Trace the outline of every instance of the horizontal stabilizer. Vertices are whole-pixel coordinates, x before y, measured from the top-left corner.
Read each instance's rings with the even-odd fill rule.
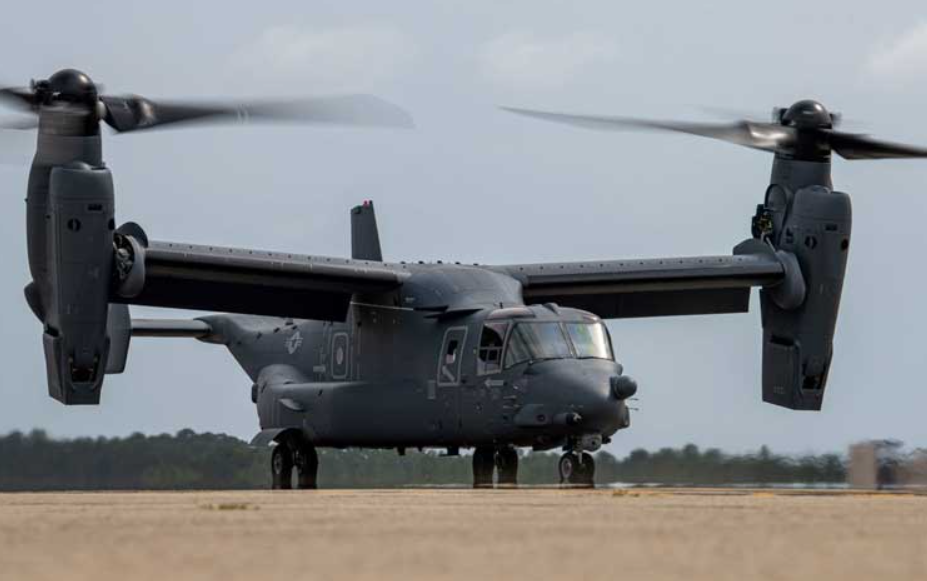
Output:
[[[203,339],[208,337],[212,332],[211,326],[204,321],[193,319],[133,319],[131,325],[131,333],[133,337],[180,338],[190,338]]]

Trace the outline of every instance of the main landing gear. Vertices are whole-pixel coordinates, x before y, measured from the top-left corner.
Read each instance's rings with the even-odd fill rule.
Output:
[[[271,460],[272,489],[293,489],[293,473],[295,468],[296,476],[296,487],[300,489],[317,489],[318,458],[315,448],[305,441],[292,438],[278,443],[273,449]]]
[[[511,446],[497,447],[476,447],[473,456],[473,466],[474,488],[492,488],[494,484],[494,472],[496,476],[495,482],[498,487],[513,487],[517,485],[518,462],[518,454],[516,449]]]
[[[579,487],[590,488],[594,487],[595,465],[594,458],[587,452],[578,453],[571,451],[563,454],[560,459],[558,465],[561,486]]]

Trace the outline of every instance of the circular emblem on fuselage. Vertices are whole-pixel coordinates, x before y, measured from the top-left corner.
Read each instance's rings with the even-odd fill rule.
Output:
[[[291,355],[295,354],[303,343],[303,339],[298,329],[285,341],[285,346],[289,354]]]

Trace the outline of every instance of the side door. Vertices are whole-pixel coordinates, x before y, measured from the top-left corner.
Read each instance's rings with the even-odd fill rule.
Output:
[[[467,383],[461,391],[459,404],[461,428],[467,439],[482,440],[491,437],[494,422],[510,419],[514,412],[509,408],[512,403],[503,390],[506,385],[503,363],[504,348],[511,323],[504,321],[488,321],[481,327],[479,342],[475,347],[476,356],[474,377]]]

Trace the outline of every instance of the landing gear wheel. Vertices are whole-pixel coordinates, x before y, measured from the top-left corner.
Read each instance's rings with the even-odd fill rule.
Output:
[[[517,450],[513,447],[507,447],[498,448],[495,454],[495,465],[497,472],[497,482],[500,487],[513,487],[517,486],[517,479],[519,458]]]
[[[576,477],[576,473],[581,469],[580,466],[579,457],[572,452],[566,452],[559,458],[558,467],[561,485],[569,485],[573,484]]]
[[[287,490],[292,488],[293,457],[290,448],[284,443],[279,443],[273,449],[271,459],[272,485],[272,489],[277,490]]]
[[[580,457],[581,463],[581,468],[580,472],[581,480],[578,484],[589,487],[594,487],[595,483],[595,461],[592,455],[584,451]]]
[[[293,453],[293,464],[297,471],[297,487],[300,489],[317,489],[318,457],[315,447],[305,443],[298,444]]]
[[[593,457],[588,453],[583,453],[579,455],[573,452],[567,452],[561,456],[558,466],[561,485],[575,487],[594,487],[595,463]]]
[[[495,449],[488,447],[477,447],[474,452],[473,457],[473,484],[474,488],[491,488],[493,485],[493,475],[495,460]]]

